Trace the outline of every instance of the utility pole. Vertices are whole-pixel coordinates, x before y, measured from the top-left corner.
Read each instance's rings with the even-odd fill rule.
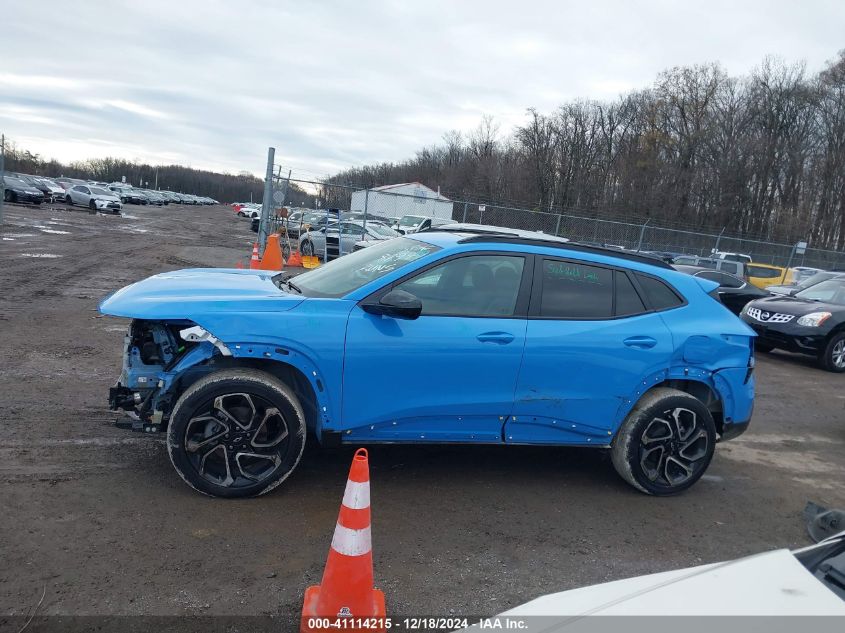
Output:
[[[273,184],[273,172],[275,152],[275,148],[269,146],[268,151],[267,166],[265,180],[264,194],[259,227],[259,251],[263,254],[266,243],[268,232],[267,230],[270,210],[272,206]]]
[[[3,224],[4,213],[5,191],[4,171],[5,169],[5,135],[0,135],[0,189],[2,189],[4,195],[0,196],[0,225]]]

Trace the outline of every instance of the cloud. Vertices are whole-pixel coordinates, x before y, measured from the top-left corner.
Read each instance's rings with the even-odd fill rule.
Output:
[[[640,3],[612,0],[591,3],[549,0],[525,3],[484,0],[407,2],[400,0],[298,2],[266,0],[112,1],[107,12],[96,2],[45,0],[13,3],[4,10],[3,70],[0,74],[0,129],[23,147],[68,161],[108,154],[156,162],[178,162],[200,167],[262,174],[267,145],[276,146],[278,161],[305,173],[324,174],[356,164],[400,160],[439,140],[448,129],[472,129],[486,112],[497,118],[504,133],[523,119],[528,106],[551,112],[562,101],[575,98],[608,99],[619,93],[652,84],[657,73],[669,66],[720,61],[731,74],[746,73],[770,53],[791,61],[805,60],[813,73],[840,49],[845,4],[826,1],[797,3],[786,0],[712,1],[704,5],[658,0]]]

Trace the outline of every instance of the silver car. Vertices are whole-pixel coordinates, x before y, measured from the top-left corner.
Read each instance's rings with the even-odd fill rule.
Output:
[[[331,224],[324,228],[305,232],[299,239],[301,255],[315,255],[326,261],[351,253],[355,248],[355,244],[361,242],[374,242],[387,240],[401,235],[387,225],[377,222],[370,221],[365,224],[359,221],[342,221]]]
[[[88,207],[93,212],[99,211],[105,213],[119,214],[122,207],[120,200],[112,191],[91,185],[83,184],[73,186],[66,191],[66,203],[72,206],[76,204]]]

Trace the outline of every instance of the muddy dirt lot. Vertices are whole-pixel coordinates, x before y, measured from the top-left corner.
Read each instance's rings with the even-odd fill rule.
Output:
[[[196,494],[172,470],[162,440],[113,428],[105,397],[119,370],[125,321],[97,316],[96,305],[103,294],[159,271],[199,265],[230,266],[247,256],[254,233],[226,207],[127,208],[125,217],[100,216],[46,205],[42,208],[8,207],[0,245],[0,512],[0,615],[26,614],[45,592],[39,614],[279,615],[299,613],[304,588],[319,581],[345,482],[352,450],[307,451],[298,470],[280,489],[262,499],[219,501]],[[823,372],[802,358],[775,353],[759,360],[757,406],[751,430],[738,440],[719,446],[708,475],[689,492],[677,498],[649,499],[621,481],[602,452],[541,448],[375,447],[370,451],[376,584],[386,591],[389,613],[400,615],[493,614],[544,593],[678,567],[733,558],[762,550],[808,544],[800,514],[807,500],[845,508],[845,376]]]

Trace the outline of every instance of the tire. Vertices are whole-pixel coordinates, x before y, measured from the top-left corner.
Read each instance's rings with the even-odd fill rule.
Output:
[[[286,262],[290,257],[291,251],[290,245],[285,241],[282,246],[282,252],[283,258]]]
[[[300,251],[303,256],[312,256],[315,254],[314,243],[310,240],[305,240],[301,246]]]
[[[239,211],[237,213],[238,218],[239,217],[245,217],[245,214],[243,212]]]
[[[755,351],[763,353],[769,353],[775,349],[772,345],[760,342],[758,338],[755,342]]]
[[[7,202],[13,202],[14,200],[14,194],[13,192],[9,190],[5,190],[4,193],[4,201]]]
[[[67,195],[65,199],[66,204],[70,206],[73,206],[73,202],[71,196],[69,195]]]
[[[831,337],[827,343],[824,350],[819,354],[818,361],[820,366],[824,369],[831,372],[840,373],[845,372],[845,332],[839,332]]]
[[[611,448],[612,463],[620,476],[632,486],[644,493],[657,496],[665,496],[679,493],[689,488],[704,474],[712,459],[716,441],[716,429],[711,413],[700,400],[684,392],[667,388],[656,388],[645,395],[626,418],[616,435]]]
[[[96,213],[97,209],[96,203],[92,198],[89,202],[89,209],[94,213]]]
[[[189,387],[177,401],[170,419],[167,437],[168,454],[176,471],[189,486],[206,495],[227,498],[251,497],[265,494],[282,483],[299,463],[305,445],[306,435],[305,417],[301,405],[291,389],[272,375],[253,369],[219,370],[204,377]]]

